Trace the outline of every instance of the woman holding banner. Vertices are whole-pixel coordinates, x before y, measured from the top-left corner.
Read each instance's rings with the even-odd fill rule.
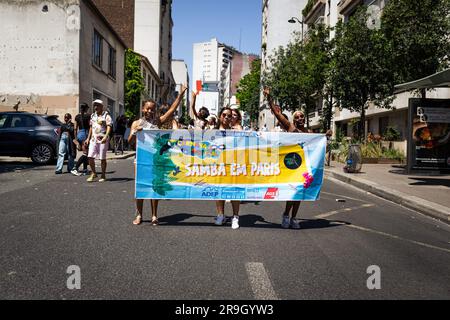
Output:
[[[293,123],[289,122],[289,120],[284,117],[279,106],[274,104],[273,100],[270,94],[270,89],[265,87],[263,92],[275,117],[276,117],[282,128],[288,132],[299,133],[306,133],[310,132],[305,128],[305,116],[302,111],[298,111],[294,112],[293,117]],[[287,201],[285,210],[282,217],[282,222],[281,224],[282,228],[287,228],[291,227],[294,229],[300,229],[300,223],[296,218],[299,208],[301,201]],[[291,219],[289,215],[292,209]]]
[[[219,117],[218,124],[215,129],[222,130],[230,130],[232,129],[231,125],[232,121],[233,110],[229,107],[224,107],[219,113]],[[217,200],[216,202],[217,216],[215,220],[215,225],[222,225],[226,223],[226,218],[224,214],[225,210],[225,200]],[[239,217],[240,201],[231,201],[233,212],[232,225],[232,229],[239,229]]]
[[[143,116],[141,119],[134,121],[131,127],[128,143],[135,146],[136,144],[136,133],[145,129],[150,129],[157,130],[165,123],[173,120],[173,114],[176,110],[181,102],[187,88],[184,84],[177,98],[167,111],[163,114],[156,112],[157,106],[156,102],[152,100],[144,100],[142,106],[142,112]],[[144,199],[136,199],[136,217],[132,224],[136,225],[140,225],[142,222],[143,205]],[[152,220],[151,221],[152,225],[158,225],[157,211],[159,200],[151,199]]]

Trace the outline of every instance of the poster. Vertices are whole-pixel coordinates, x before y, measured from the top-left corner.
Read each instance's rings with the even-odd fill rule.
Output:
[[[416,169],[450,170],[450,100],[446,99],[410,99],[410,129],[409,154],[408,161],[409,168]]]

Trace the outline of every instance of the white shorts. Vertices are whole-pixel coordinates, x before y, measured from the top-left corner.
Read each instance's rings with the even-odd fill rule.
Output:
[[[90,142],[89,146],[88,157],[91,158],[96,158],[100,160],[106,160],[106,156],[109,146],[109,141],[107,140],[104,144],[100,143],[96,143]]]

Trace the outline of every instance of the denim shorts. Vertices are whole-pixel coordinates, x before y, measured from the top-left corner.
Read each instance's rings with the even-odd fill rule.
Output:
[[[86,129],[80,129],[77,134],[77,139],[80,144],[84,142],[87,138],[88,132]]]

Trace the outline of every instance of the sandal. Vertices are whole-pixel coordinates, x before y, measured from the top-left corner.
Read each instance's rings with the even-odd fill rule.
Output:
[[[142,222],[142,216],[138,214],[133,222],[134,225],[140,225]]]
[[[155,226],[159,224],[158,218],[153,216],[152,219],[151,224]]]

